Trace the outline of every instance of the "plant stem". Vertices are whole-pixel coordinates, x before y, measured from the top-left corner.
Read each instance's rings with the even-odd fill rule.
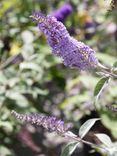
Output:
[[[112,74],[112,69],[110,68],[105,67],[105,66],[100,63],[98,63],[98,69],[100,70],[106,75],[110,76],[114,78],[117,78],[117,75],[113,73]]]

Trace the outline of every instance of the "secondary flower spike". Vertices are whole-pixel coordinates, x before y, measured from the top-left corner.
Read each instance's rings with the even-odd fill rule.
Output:
[[[16,118],[24,122],[30,123],[33,124],[44,127],[46,129],[52,132],[55,132],[62,135],[63,134],[68,131],[71,126],[69,125],[71,124],[65,124],[64,121],[61,120],[56,118],[57,117],[53,117],[41,115],[33,113],[31,114],[20,114],[14,111],[12,111],[11,114]]]
[[[90,47],[86,45],[82,42],[79,42],[75,39],[71,37],[63,24],[54,17],[50,15],[48,15],[46,16],[41,13],[35,12],[30,17],[38,23],[38,28],[46,35],[48,42],[48,43],[52,49],[52,53],[59,57],[63,60],[64,65],[70,67],[75,67],[80,69],[81,70],[85,70],[89,69],[94,68],[98,65],[98,61],[96,57],[95,56],[95,51],[90,48]]]
[[[53,11],[52,16],[56,17],[58,21],[59,21],[63,22],[67,17],[68,16],[73,12],[73,8],[71,4],[69,3],[65,3],[64,5],[54,12]]]

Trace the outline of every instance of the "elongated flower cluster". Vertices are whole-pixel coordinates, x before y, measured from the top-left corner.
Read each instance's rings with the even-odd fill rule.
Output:
[[[40,14],[42,13],[35,12],[31,17],[36,21],[38,22],[38,26],[41,31],[46,35],[48,42],[48,43],[52,49],[52,53],[61,58],[62,58],[63,61],[65,66],[74,67],[78,68],[81,70],[86,70],[91,68],[95,68],[97,66],[98,62],[97,58],[95,56],[95,51],[90,48],[90,47],[86,45],[82,42],[79,42],[75,39],[71,37],[66,29],[66,27],[54,17],[50,15],[44,16],[46,15]]]
[[[63,134],[68,131],[69,127],[70,129],[70,124],[67,124],[65,125],[64,121],[60,120],[55,117],[46,116],[37,114],[32,113],[34,114],[20,114],[14,111],[12,111],[11,114],[18,119],[24,122],[30,123],[33,124],[44,127],[46,129],[52,132],[57,132],[57,133],[62,135]]]

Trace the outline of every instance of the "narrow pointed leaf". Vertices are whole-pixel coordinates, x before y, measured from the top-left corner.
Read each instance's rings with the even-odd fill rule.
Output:
[[[91,128],[95,123],[95,122],[99,120],[99,118],[93,118],[95,119],[90,119],[88,120],[80,127],[79,132],[79,136],[82,138],[86,135]]]
[[[100,95],[99,94],[102,90],[106,82],[108,81],[109,77],[104,77],[100,79],[96,85],[96,86],[94,90],[94,96]]]
[[[72,142],[68,144],[67,144],[63,150],[61,154],[61,156],[71,156],[71,155],[75,150],[77,147],[79,143],[80,142]]]
[[[112,146],[112,142],[109,136],[103,133],[98,133],[100,134],[95,134],[95,135],[102,143],[108,147],[111,147]]]

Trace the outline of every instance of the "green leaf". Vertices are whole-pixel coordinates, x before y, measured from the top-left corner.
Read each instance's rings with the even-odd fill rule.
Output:
[[[100,92],[101,92],[103,88],[105,83],[109,80],[109,77],[104,77],[100,79],[96,85],[94,91],[94,96],[98,96]]]
[[[102,143],[108,147],[111,147],[113,144],[109,136],[103,133],[97,133],[99,134],[95,134],[95,135]]]
[[[7,83],[7,79],[2,71],[0,71],[0,84],[6,84]]]
[[[63,101],[60,105],[60,108],[63,109],[64,109],[70,105],[79,105],[77,104],[81,105],[79,104],[89,100],[89,96],[86,94],[82,94],[84,95],[78,94],[80,95],[76,95],[69,97]]]
[[[97,118],[93,118],[95,119],[90,119],[88,120],[80,127],[79,132],[79,136],[82,138],[86,135],[91,128],[95,123],[97,121],[101,119]]]
[[[113,67],[116,68],[117,68],[117,60],[115,63],[114,61]]]
[[[69,156],[74,152],[77,147],[79,143],[80,142],[72,142],[68,144],[67,144],[63,150],[61,154],[61,156]]]
[[[31,63],[27,62],[24,62],[20,63],[20,68],[21,70],[28,69],[32,70],[39,71],[39,66],[37,64],[30,62]]]
[[[3,127],[4,130],[8,132],[12,132],[13,130],[13,128],[10,122],[4,121],[0,121],[0,127]]]
[[[101,121],[106,128],[110,130],[111,134],[117,139],[117,119],[116,114],[112,113],[113,112],[108,112],[108,110],[105,110],[101,109],[100,114]]]
[[[12,155],[11,151],[7,148],[4,146],[0,146],[0,155],[6,155],[4,156],[11,155]]]
[[[8,97],[10,99],[15,100],[17,105],[21,107],[27,107],[29,103],[26,97],[21,94],[17,92],[9,91],[6,92],[6,97]]]

